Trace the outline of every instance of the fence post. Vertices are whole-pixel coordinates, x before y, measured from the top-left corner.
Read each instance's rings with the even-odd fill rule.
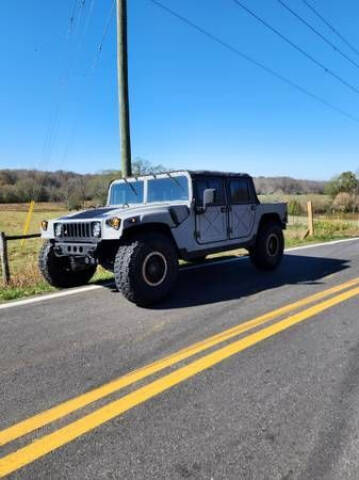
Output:
[[[313,236],[314,234],[313,215],[312,205],[312,201],[308,201],[307,203],[308,217],[308,232],[309,236]]]
[[[2,273],[3,281],[4,285],[8,285],[10,281],[10,272],[8,259],[7,246],[7,240],[4,232],[0,232],[0,253],[1,261]]]

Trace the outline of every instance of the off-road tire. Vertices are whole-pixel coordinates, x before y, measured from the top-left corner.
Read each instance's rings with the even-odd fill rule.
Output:
[[[116,286],[126,299],[140,306],[149,306],[158,302],[168,295],[175,285],[178,274],[178,255],[174,244],[167,236],[160,233],[148,233],[134,237],[124,244],[119,247],[115,260],[114,271]],[[155,271],[148,271],[147,268],[155,266]]]
[[[79,286],[87,284],[94,274],[96,270],[96,265],[91,265],[84,269],[77,271],[73,271],[68,257],[56,257],[53,246],[49,241],[45,241],[40,250],[38,262],[39,270],[47,282],[51,285],[58,288],[67,288]]]
[[[272,270],[276,269],[282,260],[284,248],[284,238],[281,226],[276,223],[267,223],[260,227],[258,232],[255,246],[250,251],[250,258],[255,267],[261,270]]]

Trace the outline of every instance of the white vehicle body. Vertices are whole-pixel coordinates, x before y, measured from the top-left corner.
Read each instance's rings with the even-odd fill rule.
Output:
[[[108,241],[120,242],[128,233],[152,227],[156,229],[164,226],[175,242],[180,257],[187,259],[223,250],[227,250],[242,246],[248,249],[255,240],[257,231],[263,218],[271,217],[276,219],[284,229],[287,221],[287,209],[284,203],[272,203],[262,204],[258,201],[251,177],[245,174],[206,172],[179,171],[168,173],[142,176],[133,178],[115,180],[109,187],[107,206],[99,209],[91,209],[74,213],[48,222],[47,230],[42,230],[42,237],[58,244],[57,254],[79,256],[84,255],[95,256],[99,245]],[[174,189],[177,182],[187,183],[187,193],[180,199],[160,201],[149,201],[149,189],[154,182],[160,182],[162,178],[167,180],[162,183],[174,182]],[[111,193],[116,185],[125,185],[128,189],[138,185],[138,182],[143,182],[143,199],[140,203],[112,204]],[[219,185],[222,191],[215,201],[204,209],[199,196],[206,182],[210,185]],[[232,185],[239,186],[240,182],[246,182],[249,194],[247,200],[233,201],[233,190]],[[119,218],[119,229],[111,227],[108,221],[113,218]],[[100,236],[94,236],[92,230],[94,224],[99,224]],[[56,235],[55,226],[59,224],[63,226],[62,235]]]
[[[261,204],[257,197],[252,178],[248,175],[235,173],[181,171],[116,180],[110,186],[106,207],[78,212],[47,222],[42,222],[42,236],[45,240],[39,255],[39,268],[45,279],[54,287],[67,288],[87,283],[95,273],[98,264],[113,272],[116,287],[126,299],[138,305],[147,306],[158,302],[174,290],[178,274],[178,258],[193,261],[203,260],[207,254],[242,247],[248,249],[252,263],[258,269],[273,270],[279,266],[284,250],[283,230],[287,221],[286,204]]]

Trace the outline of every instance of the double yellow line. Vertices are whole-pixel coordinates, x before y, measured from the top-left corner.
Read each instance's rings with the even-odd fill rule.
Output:
[[[182,367],[157,379],[110,403],[48,434],[41,436],[36,440],[15,451],[0,458],[0,478],[5,476],[79,437],[136,406],[232,356],[284,330],[359,294],[359,277],[352,280],[315,294],[260,316],[203,340],[149,365],[128,374],[102,386],[65,402],[0,431],[0,445],[4,445],[39,429],[103,398],[165,369],[273,320],[311,304],[312,306],[252,333],[201,357]],[[315,303],[328,297],[332,297],[319,303]]]

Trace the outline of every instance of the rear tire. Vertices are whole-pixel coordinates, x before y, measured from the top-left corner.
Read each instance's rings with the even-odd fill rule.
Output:
[[[39,255],[38,265],[41,273],[47,282],[51,285],[58,288],[67,288],[79,286],[87,284],[94,274],[97,267],[96,265],[91,265],[84,269],[77,271],[73,271],[68,257],[58,257],[55,255],[53,246],[49,241],[45,241],[41,248]]]
[[[171,240],[165,235],[158,233],[147,234],[139,235],[130,240],[125,244],[120,246],[115,259],[114,270],[116,286],[122,293],[127,300],[141,306],[148,306],[157,303],[169,294],[174,287],[178,276],[178,258],[175,246]]]
[[[284,248],[284,238],[282,229],[277,223],[268,223],[260,227],[254,248],[250,250],[250,258],[255,267],[261,270],[272,270],[276,269],[282,260]]]

